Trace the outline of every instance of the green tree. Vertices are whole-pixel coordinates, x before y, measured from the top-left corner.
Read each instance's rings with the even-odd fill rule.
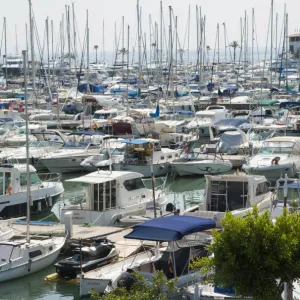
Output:
[[[254,207],[253,212],[248,214],[245,218],[234,217],[230,212],[227,212],[222,222],[223,230],[220,232],[213,232],[214,243],[208,248],[215,255],[212,257],[204,258],[197,261],[192,264],[192,268],[197,268],[202,267],[202,272],[207,275],[206,282],[215,283],[221,286],[226,287],[232,286],[236,294],[244,297],[251,296],[255,299],[263,300],[280,299],[282,285],[285,281],[291,288],[294,281],[300,279],[300,214],[294,213],[289,213],[285,207],[282,215],[276,218],[276,222],[272,222],[269,211],[260,216],[257,207]],[[211,277],[211,272],[216,270]]]
[[[96,52],[96,65],[98,62],[98,48],[99,48],[97,44],[96,46],[95,44],[94,49]]]
[[[154,275],[150,280],[150,282],[146,281],[145,277],[140,274],[132,273],[135,278],[135,282],[129,290],[124,287],[119,287],[115,289],[110,293],[100,297],[97,293],[92,292],[92,299],[95,300],[142,300],[167,300],[171,294],[177,291],[175,284],[175,279],[167,280],[167,279],[162,271],[157,271]]]
[[[229,46],[233,48],[234,52],[234,63],[235,65],[236,57],[236,48],[240,47],[239,46],[239,43],[237,41],[233,41]]]

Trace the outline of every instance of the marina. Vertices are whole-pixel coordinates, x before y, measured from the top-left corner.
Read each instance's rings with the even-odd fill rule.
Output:
[[[262,3],[244,3],[231,0],[216,7],[211,3],[165,1],[111,1],[101,5],[95,0],[68,3],[28,0],[18,6],[23,15],[12,15],[13,3],[4,4],[0,53],[0,299],[41,300],[72,300],[90,297],[93,289],[99,299],[119,290],[132,291],[140,275],[149,290],[160,273],[166,282],[158,287],[170,300],[237,299],[256,297],[257,290],[242,289],[236,278],[228,286],[220,286],[218,280],[226,281],[228,276],[217,278],[241,254],[248,258],[246,240],[255,237],[253,249],[262,260],[252,264],[261,266],[276,258],[286,271],[281,258],[285,255],[290,259],[289,241],[280,245],[282,236],[291,236],[283,222],[289,217],[292,235],[297,229],[300,197],[300,39],[297,12],[300,4],[289,0],[283,5],[273,0]],[[274,279],[285,300],[300,295],[299,274],[284,271]],[[220,236],[225,236],[234,231],[225,251],[232,251],[233,256],[222,256],[216,251]],[[283,231],[277,240],[272,236],[271,243],[261,244],[261,240],[268,241],[267,228],[270,235]],[[255,233],[257,219],[268,225]],[[199,261],[213,263],[209,268],[196,265]],[[241,241],[235,238],[236,231],[245,233]],[[237,256],[234,245],[244,247]],[[250,227],[238,228],[251,219]],[[168,292],[169,285],[174,285],[174,291]],[[289,265],[297,266],[297,262],[287,261]],[[215,278],[208,285],[207,278]],[[272,259],[267,256],[274,251]]]

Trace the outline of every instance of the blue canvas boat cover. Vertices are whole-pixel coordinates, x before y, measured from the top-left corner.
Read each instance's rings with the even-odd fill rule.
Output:
[[[181,240],[185,236],[194,233],[214,228],[216,225],[215,221],[208,219],[201,218],[189,216],[182,216],[178,216],[162,217],[150,220],[138,225],[134,226],[133,231],[125,236],[123,237],[130,239],[134,239],[155,241],[159,241],[164,242]]]

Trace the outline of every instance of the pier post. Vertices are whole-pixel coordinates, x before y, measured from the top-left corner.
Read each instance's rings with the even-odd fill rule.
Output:
[[[69,211],[64,214],[64,219],[65,229],[68,233],[67,235],[67,239],[70,239],[73,235],[73,224],[72,220],[73,212],[71,211]]]

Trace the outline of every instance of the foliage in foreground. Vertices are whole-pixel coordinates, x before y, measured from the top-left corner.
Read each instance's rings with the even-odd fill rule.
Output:
[[[177,291],[175,284],[175,279],[167,280],[167,279],[162,271],[157,271],[154,275],[148,283],[142,274],[132,273],[135,278],[135,282],[129,290],[124,287],[119,287],[115,289],[110,293],[103,296],[99,296],[96,292],[92,292],[92,299],[95,300],[142,300],[167,300],[169,295]]]
[[[245,218],[234,217],[230,212],[227,212],[222,222],[223,230],[220,232],[214,231],[213,235],[214,243],[209,246],[209,250],[214,254],[213,257],[208,257],[198,260],[192,264],[192,268],[197,268],[202,267],[202,272],[209,275],[209,272],[216,271],[212,277],[207,276],[206,283],[215,283],[223,287],[233,287],[236,294],[244,297],[251,296],[255,299],[263,300],[280,299],[280,295],[282,291],[282,283],[286,282],[290,285],[300,277],[300,214],[294,213],[289,213],[287,209],[284,209],[283,214],[277,218],[275,223],[271,220],[269,211],[260,216],[256,206],[250,214]]]

